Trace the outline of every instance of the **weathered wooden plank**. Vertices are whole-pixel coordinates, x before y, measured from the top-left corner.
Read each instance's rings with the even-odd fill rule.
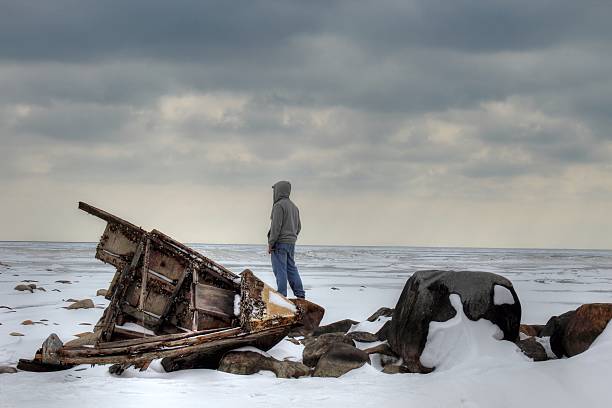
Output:
[[[127,347],[140,344],[153,343],[167,341],[184,339],[190,337],[213,333],[231,329],[233,327],[224,327],[222,328],[210,329],[191,332],[186,332],[143,338],[131,340],[123,340],[100,343],[96,347],[100,349],[109,348]],[[66,349],[71,347],[64,346]]]
[[[208,285],[200,284],[194,284],[193,289],[195,296],[195,308],[200,311],[219,317],[227,319],[233,318],[234,300],[236,292]]]
[[[249,333],[235,334],[223,337],[210,335],[207,335],[211,337],[201,336],[200,340],[188,345],[176,345],[176,348],[170,348],[164,345],[153,350],[148,350],[132,351],[125,353],[123,348],[121,353],[113,355],[102,353],[100,349],[89,349],[85,348],[77,349],[64,349],[60,352],[61,356],[61,360],[63,364],[90,364],[135,363],[152,360],[158,358],[187,356],[193,353],[201,353],[207,351],[221,350],[226,348],[231,349],[244,345],[256,343],[263,340],[269,336],[277,336],[291,328],[289,326],[278,326],[257,332]],[[231,329],[239,331],[241,329]]]
[[[191,267],[187,267],[184,271],[182,275],[177,283],[173,292],[169,298],[160,316],[160,317],[156,331],[164,324],[169,314],[177,299],[178,294],[181,292],[184,282],[191,277],[192,272]]]
[[[135,225],[112,214],[83,202],[79,202],[78,208],[90,214],[107,221],[107,222],[112,223],[119,224],[133,231],[142,235],[146,234],[146,231]]]
[[[104,320],[101,326],[102,330],[100,338],[102,340],[110,340],[112,333],[112,327],[120,310],[118,303],[124,296],[128,286],[129,278],[138,264],[143,250],[142,241],[138,246],[130,264],[123,269],[114,289],[111,301],[104,316]]]
[[[195,346],[212,341],[241,335],[242,331],[239,327],[202,335],[193,335],[184,339],[150,342],[128,346],[117,347],[95,348],[82,347],[64,348],[59,351],[60,358],[63,364],[66,357],[71,357],[79,356],[83,357],[88,356],[92,357],[99,356],[127,355],[144,354],[157,351],[160,349],[166,350],[170,350],[174,348],[183,348],[191,346]]]
[[[177,281],[183,274],[186,266],[181,258],[169,256],[157,250],[153,250],[150,257],[149,264],[149,268],[159,274],[164,276],[173,281]]]

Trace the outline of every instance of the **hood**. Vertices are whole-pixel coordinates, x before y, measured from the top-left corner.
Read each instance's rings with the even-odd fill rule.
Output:
[[[286,181],[279,181],[272,186],[273,190],[273,202],[275,203],[281,199],[284,198],[289,198],[289,197],[291,190],[291,186],[290,182]]]

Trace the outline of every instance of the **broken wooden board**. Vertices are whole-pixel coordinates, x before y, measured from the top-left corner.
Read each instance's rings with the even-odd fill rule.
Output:
[[[241,284],[240,319],[242,327],[247,331],[255,331],[279,325],[291,325],[297,323],[300,317],[300,313],[296,305],[272,288],[256,277],[251,271],[247,269],[241,273]]]

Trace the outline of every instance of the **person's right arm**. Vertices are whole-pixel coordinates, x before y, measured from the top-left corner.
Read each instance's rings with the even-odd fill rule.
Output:
[[[268,239],[268,245],[270,250],[273,248],[277,240],[278,240],[282,225],[283,217],[283,208],[279,205],[274,205],[272,212],[270,232]]]

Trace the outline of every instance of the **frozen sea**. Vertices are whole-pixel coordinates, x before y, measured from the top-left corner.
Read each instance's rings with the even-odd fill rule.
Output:
[[[461,380],[451,370],[424,376],[412,374],[388,376],[368,366],[337,379],[317,379],[281,380],[268,373],[244,377],[207,370],[193,370],[169,374],[154,365],[145,373],[128,373],[121,378],[110,376],[104,366],[41,374],[24,373],[0,375],[0,407],[102,405],[107,393],[116,394],[122,405],[174,406],[180,403],[187,406],[334,406],[342,402],[362,405],[409,406],[409,401],[424,406],[530,406],[546,393],[546,405],[571,406],[579,398],[591,398],[587,406],[612,406],[612,393],[605,385],[596,393],[588,387],[598,387],[599,377],[612,375],[612,334],[610,342],[601,341],[598,357],[591,350],[575,358],[542,363],[506,361],[488,362],[476,361],[462,369]],[[346,318],[362,321],[381,306],[393,307],[407,279],[417,270],[436,269],[487,271],[503,275],[513,282],[522,304],[523,323],[544,324],[550,316],[574,309],[583,303],[612,302],[612,251],[592,250],[371,247],[297,246],[296,259],[308,298],[326,308],[324,323]],[[14,365],[19,358],[30,358],[49,333],[55,332],[65,341],[72,339],[74,334],[90,330],[108,303],[104,298],[95,296],[96,290],[107,287],[115,270],[95,259],[95,243],[0,242],[0,307],[0,341],[0,365]],[[275,284],[265,246],[190,244],[193,248],[237,273],[248,267],[269,284]],[[302,350],[285,341],[270,352],[277,357],[299,359]],[[67,298],[92,298],[98,308],[87,310],[65,310]],[[12,289],[25,280],[33,280],[47,291],[19,292]],[[534,388],[530,398],[517,390],[507,389],[507,381],[516,382],[516,387]],[[580,374],[590,385],[576,384],[576,391],[568,381],[581,381]],[[28,326],[20,325],[26,319],[43,322]],[[9,332],[21,332],[23,337],[9,336]],[[489,391],[482,391],[480,384],[488,383]],[[561,378],[559,368],[568,372]],[[443,392],[436,392],[437,387],[445,387]],[[538,365],[529,369],[523,364]],[[67,279],[71,284],[58,283]]]

